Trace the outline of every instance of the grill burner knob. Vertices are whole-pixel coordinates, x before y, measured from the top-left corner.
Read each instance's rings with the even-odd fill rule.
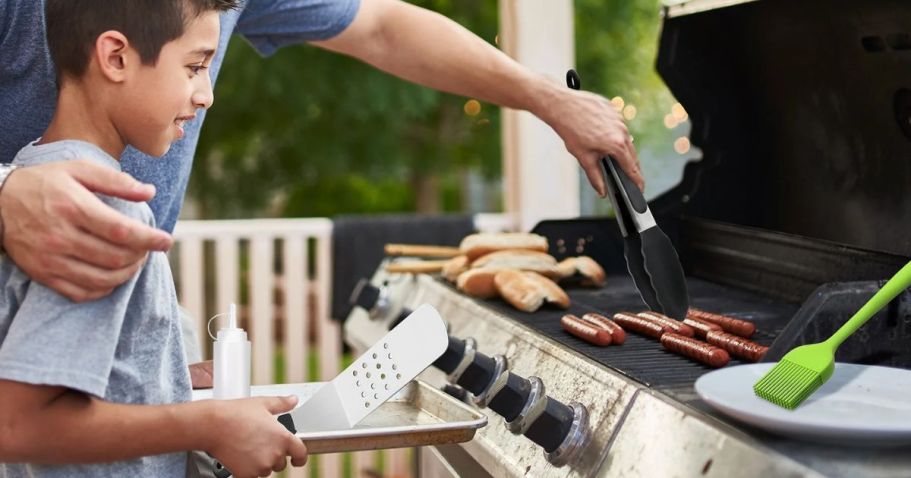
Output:
[[[369,279],[363,278],[358,282],[349,299],[349,303],[353,306],[359,307],[367,311],[370,317],[375,320],[385,318],[392,308],[387,287],[379,288],[370,283]],[[388,329],[391,330],[411,314],[412,310],[403,308],[396,319],[391,322]]]
[[[568,434],[572,424],[574,413],[572,408],[561,403],[549,397],[546,397],[544,410],[541,414],[529,427],[524,435],[539,445],[543,447],[545,451],[549,453],[556,450]]]
[[[515,384],[511,387],[507,378],[507,385],[500,393],[512,389],[511,395],[515,393],[526,393],[523,381],[529,384],[528,392],[519,412],[511,418],[507,418],[507,427],[513,434],[522,434],[543,448],[548,461],[559,467],[568,463],[587,445],[590,435],[587,412],[582,404],[575,402],[566,405],[546,395],[542,381],[534,376],[526,380],[519,377],[511,382]],[[499,393],[491,402],[491,406],[501,398]],[[506,418],[506,413],[498,412]]]
[[[383,317],[388,313],[391,306],[389,299],[389,294],[386,287],[379,288],[370,283],[368,279],[362,278],[355,287],[349,299],[349,303],[355,306],[360,307],[367,311],[372,319],[377,319]]]
[[[528,401],[532,388],[531,382],[521,377],[510,372],[506,372],[502,376],[504,382],[502,386],[489,401],[489,407],[504,418],[508,422],[512,422],[519,416]]]
[[[457,369],[465,354],[466,342],[452,336],[449,336],[449,344],[446,351],[432,364],[446,374],[451,374]]]
[[[481,394],[492,384],[497,366],[496,360],[480,353],[475,353],[475,357],[468,365],[456,381],[457,384],[477,396]]]

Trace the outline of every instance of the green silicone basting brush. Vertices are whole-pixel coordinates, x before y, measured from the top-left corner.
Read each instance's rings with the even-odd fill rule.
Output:
[[[832,376],[834,369],[834,353],[843,341],[856,331],[901,292],[911,286],[911,262],[909,262],[884,285],[856,314],[827,340],[821,343],[805,345],[796,348],[788,353],[754,385],[754,392],[760,397],[782,407],[793,410]]]

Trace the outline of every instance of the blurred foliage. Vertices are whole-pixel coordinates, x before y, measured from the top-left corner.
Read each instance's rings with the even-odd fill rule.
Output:
[[[476,116],[466,115],[466,100],[405,82],[352,59],[308,46],[285,48],[264,60],[242,39],[235,36],[228,50],[215,90],[217,102],[208,115],[201,136],[189,190],[202,218],[231,218],[275,215],[294,217],[358,213],[442,210],[459,212],[464,206],[462,173],[469,168],[480,172],[488,180],[500,176],[499,108],[484,103]],[[659,25],[657,0],[575,0],[578,65],[584,88],[609,96],[621,95],[640,110],[630,124],[638,144],[662,129],[661,122],[670,100],[650,100],[667,92],[652,70]],[[492,44],[498,31],[496,0],[412,0],[416,4],[447,15]],[[418,204],[425,187],[440,197],[435,204]]]
[[[674,100],[655,70],[655,62],[660,31],[660,0],[575,0],[575,33],[577,62],[583,88],[600,93],[608,98],[622,97],[625,106],[632,105],[636,110],[635,117],[626,120],[637,145],[649,144],[666,140],[669,136],[663,124],[663,120]]]

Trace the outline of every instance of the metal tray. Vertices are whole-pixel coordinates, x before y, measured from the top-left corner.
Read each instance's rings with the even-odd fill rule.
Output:
[[[308,433],[299,431],[296,435],[304,441],[310,454],[316,454],[450,444],[470,441],[477,430],[487,424],[487,416],[418,379],[411,382],[352,429]],[[322,386],[324,382],[251,386],[251,396],[274,396],[297,395],[302,403]],[[193,401],[212,398],[212,390],[193,390]]]

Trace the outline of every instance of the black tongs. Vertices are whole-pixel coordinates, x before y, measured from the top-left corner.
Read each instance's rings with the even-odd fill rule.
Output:
[[[614,158],[608,156],[601,159],[608,196],[612,203],[621,233],[624,239],[624,252],[628,268],[642,299],[650,309],[679,320],[685,319],[689,303],[685,277],[676,251],[669,239],[658,226],[642,193],[637,186],[619,166]],[[567,85],[573,89],[580,90],[581,82],[579,75],[573,70],[568,70],[566,77]]]

